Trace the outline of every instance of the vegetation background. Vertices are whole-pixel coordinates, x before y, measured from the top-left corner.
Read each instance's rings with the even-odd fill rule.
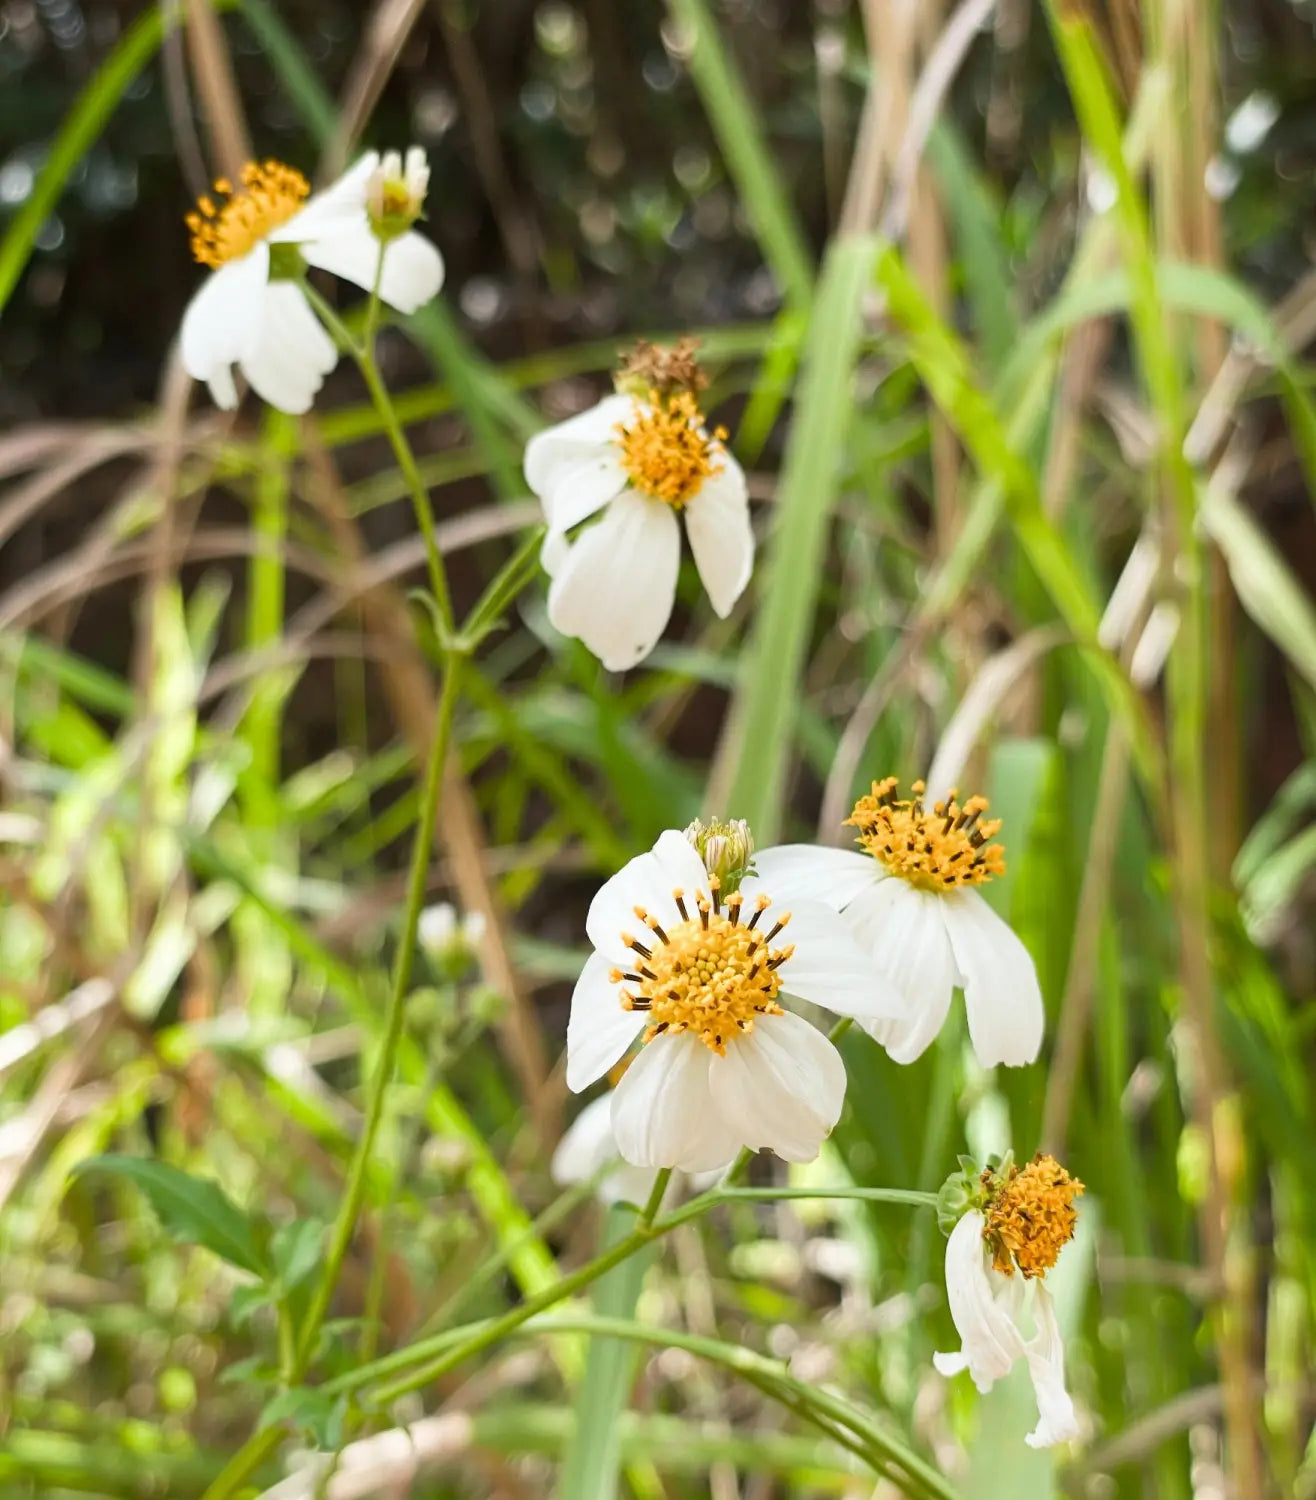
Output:
[[[928,1463],[908,1494],[1204,1498],[1316,1494],[1316,1147],[1311,869],[1316,852],[1316,407],[1313,403],[1316,9],[1301,0],[965,0],[543,0],[3,1],[0,31],[0,1491],[15,1495],[212,1495],[259,1420],[271,1437],[250,1484],[279,1481],[278,1443],[347,1451],[325,1494],[743,1500],[875,1493],[866,1465],[712,1350],[756,1350],[809,1386],[839,1389]],[[936,764],[986,790],[1004,819],[1010,874],[991,890],[1039,961],[1049,1034],[1037,1068],[984,1077],[954,1027],[911,1068],[848,1037],[849,1105],[823,1161],[790,1181],[934,1190],[964,1150],[1053,1148],[1088,1185],[1082,1235],[1061,1266],[1071,1380],[1089,1436],[1070,1454],[1030,1453],[1027,1377],[980,1398],[929,1367],[951,1338],[933,1218],[880,1202],[736,1203],[603,1281],[594,1311],[641,1321],[653,1348],[578,1334],[499,1345],[383,1412],[335,1396],[371,1360],[545,1290],[625,1222],[550,1183],[546,1165],[571,1109],[558,1064],[589,895],[625,859],[703,811],[751,817],[760,836],[838,839],[853,795],[874,776]],[[449,264],[441,302],[383,335],[379,356],[423,465],[458,601],[469,606],[537,516],[518,471],[526,436],[603,392],[619,346],[639,334],[702,334],[715,407],[751,474],[763,551],[734,618],[712,622],[690,576],[673,629],[644,668],[619,680],[548,628],[536,586],[467,673],[430,892],[487,917],[478,973],[431,962],[419,979],[366,1198],[311,1386],[280,1390],[277,1353],[340,1201],[382,1022],[436,677],[405,592],[424,572],[404,485],[360,381],[344,363],[304,421],[248,406],[229,419],[190,392],[171,347],[196,277],[180,218],[211,177],[252,151],[328,175],[357,148],[416,141],[433,165],[428,228]],[[225,1198],[172,1206],[82,1162],[112,1151],[214,1179]],[[280,1225],[258,1256],[241,1234]]]

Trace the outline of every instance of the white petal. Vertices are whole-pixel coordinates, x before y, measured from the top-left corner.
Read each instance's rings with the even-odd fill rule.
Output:
[[[679,526],[672,508],[663,503],[628,490],[610,503],[602,520],[581,534],[562,561],[549,589],[548,613],[551,623],[564,634],[579,637],[608,670],[622,671],[634,666],[650,653],[671,615],[679,566]]]
[[[623,490],[626,480],[614,434],[618,423],[633,410],[634,403],[629,396],[614,395],[570,419],[531,437],[525,452],[524,469],[528,486],[542,501],[551,529],[564,532],[594,513]]]
[[[598,1198],[605,1203],[626,1201],[643,1204],[647,1201],[654,1179],[653,1170],[633,1167],[623,1162],[619,1156],[611,1122],[612,1097],[608,1094],[593,1101],[580,1113],[564,1135],[553,1156],[550,1169],[553,1180],[559,1185],[570,1186],[593,1178],[611,1163],[611,1169],[599,1179],[596,1190]]]
[[[404,313],[412,313],[436,295],[443,281],[443,263],[436,246],[419,234],[409,232],[386,244],[379,292],[383,302]],[[371,292],[378,269],[381,246],[363,215],[357,223],[300,247],[307,264],[325,270]]]
[[[570,544],[565,534],[559,531],[549,530],[545,535],[541,550],[541,564],[550,580],[554,577],[570,552]]]
[[[723,455],[724,470],[705,481],[696,496],[685,507],[684,518],[697,568],[715,612],[725,619],[748,583],[753,567],[754,546],[744,474],[730,453]]]
[[[1034,1308],[1038,1331],[1028,1343],[1026,1354],[1039,1409],[1039,1424],[1025,1440],[1030,1447],[1040,1448],[1071,1440],[1080,1434],[1073,1402],[1065,1386],[1063,1343],[1050,1294],[1040,1282],[1034,1282]]]
[[[673,1167],[692,1172],[708,1171],[733,1159],[739,1142],[715,1110],[710,1096],[709,1061],[717,1058],[702,1042],[687,1034],[658,1037],[644,1047],[613,1093],[612,1124],[621,1156],[633,1165],[654,1168]]]
[[[991,1278],[1006,1280],[990,1269],[982,1236],[984,1217],[976,1211],[964,1215],[953,1229],[947,1244],[945,1267],[948,1300],[952,1318],[963,1345],[960,1355],[935,1354],[934,1365],[945,1376],[967,1367],[979,1391],[987,1392],[997,1379],[1005,1377],[1015,1360],[1025,1355],[1025,1343],[1016,1325],[995,1297]]]
[[[1029,1064],[1037,1058],[1043,1037],[1045,1013],[1035,966],[1023,943],[975,890],[957,890],[939,898],[965,995],[970,1035],[976,1055],[983,1066]]]
[[[870,856],[852,849],[840,849],[802,844],[773,846],[755,853],[754,874],[743,883],[747,892],[763,889],[776,903],[800,898],[817,900],[840,911],[872,884],[887,877],[881,866]]]
[[[284,412],[299,414],[308,410],[327,373],[337,364],[338,352],[333,342],[311,310],[299,285],[292,282],[271,282],[266,289],[262,322],[257,344],[244,356],[241,367],[255,391],[269,404]]]
[[[842,1112],[847,1075],[839,1052],[821,1032],[799,1016],[788,1013],[758,1018],[752,1032],[729,1043],[725,1058],[714,1057],[710,1077],[715,1107],[742,1144],[756,1149],[769,1148],[787,1161],[812,1161]]]
[[[311,196],[301,210],[268,236],[271,242],[303,243],[350,228],[364,218],[368,182],[379,161],[379,153],[372,151],[366,153],[329,187]]]
[[[844,919],[876,965],[889,976],[896,989],[908,999],[909,1007],[903,1019],[881,1021],[865,1027],[897,1063],[908,1064],[918,1058],[938,1035],[948,1014],[957,977],[939,895],[922,891],[897,878],[889,878],[871,887],[847,908]]]
[[[643,1014],[622,1009],[618,987],[607,978],[614,965],[604,954],[594,953],[587,961],[573,991],[567,1034],[567,1083],[572,1092],[579,1092],[599,1078],[621,1058],[643,1024]]]
[[[662,835],[652,850],[633,858],[604,884],[593,898],[586,919],[586,931],[592,946],[618,966],[627,967],[635,960],[631,951],[621,941],[621,933],[629,933],[643,939],[643,927],[634,910],[638,905],[656,917],[665,928],[681,920],[671,894],[674,888],[694,889],[702,876],[703,864],[688,843],[694,866],[683,859],[670,840],[685,836],[669,831]]]
[[[257,345],[261,331],[269,264],[269,248],[261,241],[247,255],[223,265],[208,276],[189,303],[180,331],[180,352],[184,367],[193,378],[208,382],[217,405],[230,411],[238,405],[231,367]]]
[[[795,952],[778,970],[785,991],[839,1014],[869,1020],[880,1017],[904,1017],[909,1011],[909,999],[851,933],[847,919],[818,901],[794,900],[788,905],[778,902],[768,907],[757,925],[766,932],[779,917],[790,912],[790,922],[775,942],[794,945]]]
[[[664,877],[672,889],[680,888],[689,893],[699,890],[709,892],[708,876],[699,854],[683,832],[676,830],[666,830],[653,845],[652,854],[662,868]]]

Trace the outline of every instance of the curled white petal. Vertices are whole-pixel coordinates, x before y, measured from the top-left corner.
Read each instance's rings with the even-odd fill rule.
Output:
[[[270,406],[293,415],[308,411],[315,396],[339,358],[336,347],[312,311],[300,286],[292,282],[272,282],[265,288],[260,330],[255,345],[245,355],[240,365],[253,388]]]
[[[1004,920],[996,914],[977,891],[962,888],[939,898],[964,991],[971,1040],[980,1063],[985,1067],[1001,1064],[1018,1066],[1034,1062],[1040,1049],[1044,1030],[1044,1007],[1035,965],[1023,943]]]
[[[442,286],[444,267],[439,251],[429,240],[413,231],[402,234],[382,247],[383,262],[380,268],[381,244],[363,213],[354,223],[301,246],[301,253],[308,264],[340,277],[367,291],[372,291],[378,275],[381,300],[402,313],[411,313],[432,299]]]
[[[612,1123],[620,1155],[634,1166],[653,1168],[673,1167],[690,1172],[710,1171],[732,1161],[740,1142],[715,1107],[710,1085],[710,1062],[717,1058],[703,1043],[689,1034],[659,1036],[643,1048],[612,1095]]]
[[[910,1002],[905,1016],[864,1025],[897,1063],[910,1063],[922,1054],[939,1033],[949,1011],[957,976],[939,897],[919,890],[896,877],[871,885],[845,910],[844,919],[875,965],[879,965],[890,975],[892,983]]]
[[[185,370],[194,378],[208,383],[217,405],[228,410],[236,408],[238,399],[232,371],[257,344],[260,338],[269,270],[269,251],[265,243],[258,243],[247,255],[227,263],[208,275],[192,298],[185,313],[180,334],[180,353]]]
[[[726,618],[750,579],[753,564],[754,543],[745,478],[742,470],[729,453],[721,453],[722,471],[707,478],[684,508],[684,518],[696,565],[715,612]]]
[[[754,873],[745,883],[746,892],[762,889],[776,901],[787,902],[801,898],[819,901],[840,911],[872,884],[887,877],[881,866],[869,855],[853,850],[800,844],[774,846],[755,852]]]
[[[1073,1402],[1065,1385],[1063,1344],[1052,1300],[1044,1285],[1036,1284],[1034,1295],[1034,1314],[1038,1330],[1027,1346],[1026,1355],[1039,1409],[1039,1423],[1026,1439],[1028,1445],[1035,1448],[1045,1447],[1078,1438],[1079,1428]]]

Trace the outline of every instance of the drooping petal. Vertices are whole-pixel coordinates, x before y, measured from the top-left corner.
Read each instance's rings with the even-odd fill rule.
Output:
[[[353,224],[301,246],[302,254],[308,264],[340,277],[370,292],[379,273],[381,301],[403,313],[411,313],[432,299],[443,284],[444,264],[436,247],[425,237],[410,231],[389,242],[383,249],[383,272],[379,272],[380,245],[363,213]]]
[[[193,378],[208,382],[216,404],[227,410],[236,409],[238,398],[231,368],[259,343],[269,268],[269,247],[259,241],[247,255],[227,263],[208,275],[191,300],[184,315],[180,336],[180,352],[184,367]]]
[[[1034,1285],[1034,1309],[1037,1331],[1027,1345],[1026,1354],[1039,1410],[1039,1423],[1026,1440],[1029,1447],[1040,1448],[1075,1439],[1080,1432],[1073,1402],[1065,1386],[1063,1344],[1052,1300],[1044,1285],[1038,1280]]]
[[[634,409],[630,396],[614,395],[581,413],[532,437],[525,450],[524,471],[529,488],[541,499],[551,530],[564,532],[589,517],[623,490],[627,482],[615,440],[616,426]]]
[[[570,544],[565,534],[559,531],[549,530],[545,535],[541,550],[540,562],[547,576],[552,580],[570,552]]]
[[[934,1353],[934,1366],[947,1377],[967,1368],[979,1391],[985,1392],[1008,1373],[1015,1360],[1025,1355],[1024,1339],[1006,1310],[998,1303],[991,1278],[1006,1280],[991,1269],[982,1238],[984,1220],[976,1210],[963,1215],[952,1231],[947,1244],[945,1267],[947,1294],[952,1319],[963,1344],[959,1354]]]
[[[884,870],[871,856],[851,849],[837,849],[804,844],[777,845],[755,853],[754,872],[743,884],[747,892],[765,891],[775,903],[803,899],[817,900],[839,911],[876,881],[887,878]]]
[[[337,348],[312,311],[300,286],[292,282],[271,282],[264,292],[264,310],[258,341],[242,360],[242,369],[253,388],[269,404],[286,413],[299,414],[308,410],[327,373],[334,368],[338,358]]]
[[[362,156],[330,186],[311,196],[301,210],[268,235],[269,242],[305,243],[349,229],[365,217],[367,184],[379,161],[378,152],[370,151]]]
[[[948,1014],[956,981],[956,972],[938,895],[920,890],[897,878],[890,878],[868,888],[846,910],[844,919],[875,965],[888,974],[897,991],[908,998],[909,1008],[902,1018],[866,1024],[866,1028],[897,1063],[907,1064],[918,1058],[938,1035]]]
[[[548,619],[563,634],[580,638],[608,670],[621,671],[635,666],[649,654],[671,615],[679,566],[679,525],[670,506],[628,490],[609,503],[605,516],[576,540],[552,580],[548,600]]]
[[[644,1023],[642,1014],[622,1009],[618,987],[607,977],[615,965],[605,954],[593,953],[587,961],[573,991],[567,1034],[567,1083],[572,1092],[579,1092],[598,1079],[621,1058]]]
[[[644,1046],[613,1094],[612,1125],[621,1156],[632,1165],[653,1168],[672,1167],[691,1172],[708,1171],[726,1164],[735,1156],[739,1141],[716,1110],[710,1091],[709,1063],[716,1055],[690,1034],[663,1035]]]
[[[799,1016],[788,1013],[758,1017],[752,1032],[729,1043],[725,1058],[714,1057],[710,1074],[715,1105],[742,1145],[773,1150],[786,1161],[812,1161],[841,1114],[846,1084],[845,1067],[838,1050],[819,1030]]]
[[[785,992],[840,1014],[866,1020],[904,1017],[910,1009],[909,998],[855,938],[846,919],[819,901],[793,900],[789,904],[773,902],[765,911],[758,927],[768,932],[775,921],[789,912],[790,921],[776,942],[793,944],[794,952],[778,969]]]
[[[950,892],[939,898],[965,995],[970,1035],[979,1062],[984,1066],[1029,1064],[1036,1059],[1043,1039],[1045,1011],[1035,966],[1022,942],[1003,919],[996,914],[977,891],[964,889]]]
[[[704,481],[697,494],[685,506],[684,517],[696,565],[715,612],[725,619],[748,583],[753,567],[754,543],[744,474],[730,453],[722,455],[723,470]]]
[[[612,1098],[609,1094],[592,1101],[581,1112],[565,1133],[552,1158],[549,1171],[555,1183],[564,1187],[588,1181],[611,1163],[613,1167],[599,1181],[596,1194],[605,1203],[628,1201],[642,1204],[647,1200],[654,1178],[653,1170],[633,1167],[622,1161],[618,1152],[611,1121]]]

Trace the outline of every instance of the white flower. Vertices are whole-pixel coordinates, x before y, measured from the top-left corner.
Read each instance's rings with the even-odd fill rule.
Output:
[[[406,153],[405,164],[397,151],[386,152],[367,181],[365,198],[368,216],[376,235],[382,239],[391,239],[405,232],[421,215],[431,174],[423,148],[412,146]]]
[[[915,783],[913,801],[896,801],[894,778],[874,786],[873,794],[859,801],[850,822],[858,826],[865,852],[791,844],[758,852],[748,891],[763,883],[785,900],[806,894],[839,910],[856,938],[913,1005],[904,1018],[864,1023],[897,1063],[911,1063],[925,1051],[942,1027],[957,985],[964,991],[971,1041],[982,1066],[1030,1064],[1038,1055],[1044,1030],[1044,1008],[1035,966],[1023,943],[972,887],[1003,871],[1001,846],[990,842],[1000,824],[981,822],[987,800],[972,797],[961,806],[953,796],[926,811],[920,802],[922,783]]]
[[[935,1353],[934,1365],[946,1377],[967,1369],[979,1391],[985,1392],[1007,1374],[1017,1359],[1026,1358],[1037,1398],[1040,1422],[1026,1440],[1032,1448],[1048,1446],[1075,1438],[1079,1431],[1073,1403],[1065,1386],[1063,1346],[1052,1300],[1040,1278],[1026,1279],[1018,1274],[1007,1276],[993,1268],[991,1255],[983,1237],[986,1220],[976,1209],[964,1215],[952,1230],[947,1246],[945,1268],[949,1307],[963,1346],[959,1353]],[[1022,1328],[1029,1317],[1035,1329],[1030,1336]]]
[[[840,1053],[813,1025],[780,1007],[779,998],[790,993],[844,1015],[879,1017],[901,1014],[903,997],[875,983],[872,965],[831,910],[815,902],[797,901],[789,912],[762,892],[747,900],[739,891],[725,897],[684,835],[670,830],[605,884],[592,901],[585,926],[594,949],[574,990],[568,1029],[567,1083],[578,1093],[613,1066],[644,1028],[643,1046],[613,1095],[612,1124],[621,1156],[635,1166],[705,1171],[730,1161],[741,1146],[772,1149],[789,1161],[811,1161],[841,1112],[846,1081]],[[792,943],[779,936],[789,921]]]
[[[485,932],[485,918],[481,912],[470,912],[459,919],[455,909],[450,903],[443,902],[429,906],[421,912],[418,924],[417,939],[420,946],[437,964],[465,967],[476,955]]]
[[[590,1181],[611,1164],[612,1170],[601,1177],[596,1188],[597,1197],[607,1205],[625,1201],[641,1206],[646,1205],[655,1181],[655,1169],[629,1165],[621,1159],[612,1125],[612,1096],[608,1094],[590,1102],[575,1119],[562,1138],[552,1158],[550,1169],[553,1180],[563,1186]],[[729,1160],[708,1172],[694,1174],[688,1179],[692,1190],[699,1191],[714,1184]],[[678,1188],[678,1179],[673,1177],[673,1188]]]
[[[297,262],[326,270],[370,291],[375,283],[382,248],[367,214],[366,188],[379,163],[378,154],[370,151],[329,188],[307,199],[308,185],[300,173],[274,161],[246,166],[238,191],[223,180],[215,185],[223,203],[204,197],[188,220],[194,256],[214,270],[188,304],[181,331],[181,358],[190,375],[209,384],[215,403],[229,410],[238,405],[232,365],[238,365],[254,389],[269,404],[288,413],[304,413],[337,359],[335,345],[312,311],[295,273]],[[385,246],[379,294],[384,302],[407,314],[435,296],[442,282],[443,264],[436,247],[416,233],[403,233]]]
[[[680,559],[680,515],[684,519],[695,562],[716,614],[726,617],[750,579],[754,548],[744,474],[723,443],[724,434],[707,430],[694,398],[687,392],[666,396],[653,392],[649,400],[621,393],[532,438],[525,452],[525,475],[530,488],[541,500],[549,528],[541,558],[552,580],[548,602],[549,621],[562,633],[580,638],[610,671],[631,668],[648,655],[665,628],[673,606]],[[602,518],[569,542],[567,534],[602,509]]]

